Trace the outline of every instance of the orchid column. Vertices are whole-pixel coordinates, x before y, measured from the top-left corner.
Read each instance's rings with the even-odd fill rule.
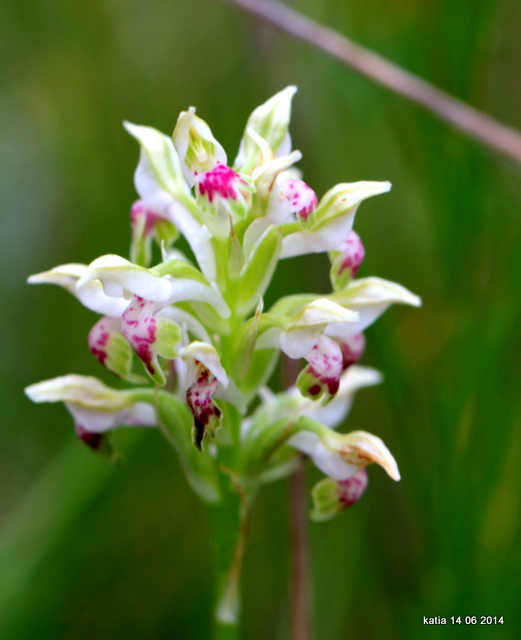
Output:
[[[237,158],[231,168],[225,151],[193,108],[180,114],[172,139],[149,127],[124,124],[142,150],[134,181],[140,199],[131,207],[131,259],[106,254],[88,265],[68,264],[31,277],[29,283],[56,283],[71,292],[85,307],[101,315],[87,338],[91,351],[104,367],[133,386],[123,391],[111,389],[95,378],[72,374],[32,385],[25,392],[35,402],[64,402],[73,418],[77,435],[92,450],[116,460],[108,432],[120,426],[159,427],[176,451],[190,487],[210,508],[216,564],[216,637],[236,638],[240,606],[239,578],[250,510],[260,485],[290,475],[300,464],[304,452],[326,476],[314,487],[312,519],[325,520],[358,500],[367,486],[366,466],[377,462],[395,481],[400,478],[394,458],[379,437],[360,430],[343,435],[335,430],[345,419],[357,389],[380,382],[380,373],[356,364],[364,352],[364,330],[394,302],[418,306],[421,300],[399,285],[377,278],[354,279],[365,253],[360,239],[352,229],[357,208],[364,199],[389,191],[388,182],[361,182],[336,185],[319,200],[293,167],[302,155],[292,148],[288,128],[294,87],[288,87],[256,109],[248,120]],[[279,260],[318,251],[330,253],[332,294],[289,295],[266,311],[262,300]],[[267,386],[282,350],[289,358],[306,360],[295,387],[275,395]],[[189,257],[172,247],[181,233],[192,251]]]

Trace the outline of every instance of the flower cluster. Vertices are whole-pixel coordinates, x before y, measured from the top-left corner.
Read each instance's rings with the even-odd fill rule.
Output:
[[[125,128],[140,143],[141,153],[134,181],[139,198],[130,209],[131,240],[130,259],[106,254],[88,265],[66,264],[28,278],[30,283],[56,283],[71,292],[84,306],[102,316],[89,332],[88,343],[93,355],[110,372],[134,385],[125,391],[113,390],[95,378],[69,375],[29,386],[26,394],[35,402],[63,401],[73,417],[78,437],[92,449],[113,455],[108,432],[121,425],[159,427],[177,451],[190,485],[208,503],[219,503],[221,493],[220,469],[224,466],[249,496],[259,484],[292,473],[305,453],[326,476],[313,490],[315,520],[325,519],[357,501],[367,486],[366,466],[377,462],[395,481],[400,478],[395,459],[379,438],[362,430],[342,435],[335,430],[345,419],[357,389],[380,382],[380,373],[357,364],[365,350],[364,330],[393,303],[418,306],[421,300],[400,285],[375,277],[354,279],[365,255],[361,239],[352,229],[357,208],[364,199],[389,191],[389,182],[340,183],[319,199],[292,167],[302,156],[292,148],[288,128],[294,87],[288,87],[257,108],[248,120],[238,154],[231,167],[225,151],[193,108],[181,113],[171,138],[152,128],[125,123]],[[289,295],[265,311],[263,298],[279,260],[317,252],[329,252],[332,290],[329,295]],[[266,387],[282,350],[288,358],[306,360],[294,387],[275,395]],[[172,247],[180,234],[186,239],[190,256]]]

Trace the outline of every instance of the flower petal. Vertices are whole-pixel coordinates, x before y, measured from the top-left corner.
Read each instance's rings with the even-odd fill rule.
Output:
[[[95,259],[89,266],[86,272],[77,283],[77,289],[93,280],[101,280],[106,293],[115,297],[121,297],[124,290],[151,301],[165,301],[169,299],[171,292],[171,285],[167,278],[156,276],[147,269],[134,264],[117,255],[108,254]]]
[[[152,427],[157,426],[157,422],[154,408],[150,404],[143,402],[138,402],[122,410],[113,412],[91,409],[71,403],[65,403],[65,405],[73,417],[77,431],[82,429],[88,432],[97,434],[106,432],[121,426],[135,426]]]
[[[395,460],[389,450],[380,438],[364,431],[356,431],[348,434],[343,437],[343,442],[340,447],[339,452],[343,460],[349,464],[354,464],[364,468],[367,464],[376,463],[383,467],[390,477],[396,481],[400,480],[400,474]]]
[[[77,375],[68,375],[34,384],[25,389],[26,395],[34,402],[63,402],[73,417],[75,428],[78,438],[93,450],[114,462],[119,461],[119,456],[113,449],[105,433],[120,426],[158,426],[154,406],[141,400],[148,390],[118,391],[106,386],[96,378]]]
[[[69,374],[37,383],[29,386],[25,390],[26,395],[35,403],[64,401],[87,408],[96,409],[115,412],[128,407],[133,403],[132,396],[125,392],[117,391],[107,386],[96,378],[73,374]]]
[[[33,284],[47,283],[61,286],[71,293],[87,308],[103,315],[115,317],[120,317],[128,304],[127,300],[114,298],[107,295],[104,291],[100,282],[93,281],[86,284],[80,288],[75,287],[78,281],[88,270],[87,265],[77,264],[71,264],[61,265],[48,271],[33,275],[28,278],[28,283]]]
[[[173,360],[177,355],[177,347],[181,340],[181,328],[174,322],[164,317],[155,317],[156,303],[144,300],[138,296],[134,296],[122,317],[122,330],[129,343],[142,361],[153,380],[161,385],[165,385],[166,379],[158,361],[158,356]]]
[[[240,146],[239,153],[235,161],[235,166],[243,167],[246,172],[248,168],[253,168],[258,154],[258,149],[246,132],[249,127],[267,141],[272,150],[276,153],[281,146],[287,148],[288,141],[287,137],[291,111],[291,99],[298,89],[294,86],[288,86],[253,111],[248,120]]]
[[[223,148],[214,137],[210,128],[205,121],[195,115],[195,107],[190,107],[187,111],[183,111],[179,116],[173,135],[173,143],[179,155],[184,176],[190,186],[195,185],[195,176],[211,170],[219,163],[227,164],[227,157]]]
[[[305,357],[317,342],[320,336],[329,324],[356,322],[358,318],[357,314],[340,306],[326,299],[319,299],[306,305],[292,318],[288,329],[280,334],[280,345],[283,351],[291,358],[298,358]]]
[[[326,475],[337,480],[346,480],[356,474],[360,470],[360,465],[348,462],[336,451],[330,449],[323,443],[317,434],[306,431],[301,431],[290,438],[286,443],[308,455],[312,459],[315,466]]]
[[[202,443],[207,432],[213,437],[220,426],[222,412],[213,399],[219,383],[224,387],[228,387],[228,378],[220,362],[219,354],[212,345],[199,342],[194,342],[181,350],[179,355],[186,362],[188,367],[186,399],[194,417],[193,436],[193,442],[197,449],[202,450]]]
[[[179,356],[188,363],[195,361],[201,362],[224,387],[228,387],[228,377],[224,369],[221,364],[219,354],[215,348],[211,344],[195,341],[189,345],[180,350]],[[189,385],[195,378],[195,373],[191,372]]]
[[[421,306],[421,299],[399,284],[374,277],[353,280],[344,291],[335,293],[331,297],[335,302],[359,313],[359,318],[358,322],[337,324],[327,328],[326,335],[341,340],[346,339],[356,333],[361,333],[381,315],[385,312],[390,305],[396,303],[405,304],[417,307]]]
[[[339,345],[342,353],[343,361],[343,370],[347,369],[360,360],[365,351],[366,340],[363,333],[355,333],[342,340],[339,340]]]
[[[303,181],[299,179],[294,179],[281,182],[281,190],[283,194],[287,199],[290,205],[292,212],[296,214],[298,219],[306,221],[318,204],[318,200],[314,191]]]
[[[177,199],[185,200],[189,193],[189,189],[184,178],[179,157],[171,139],[154,128],[136,125],[124,121],[125,128],[139,143],[148,163],[146,170],[150,177],[154,177],[159,188]]]

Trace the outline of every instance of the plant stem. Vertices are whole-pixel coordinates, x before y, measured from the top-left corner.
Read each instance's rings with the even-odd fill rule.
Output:
[[[308,517],[306,507],[306,477],[305,470],[301,467],[289,477],[289,519],[290,541],[290,597],[291,619],[291,640],[311,640],[311,596],[309,566],[309,543],[307,529]],[[297,361],[285,356],[282,362],[284,386],[288,388],[295,383],[298,373]]]
[[[236,565],[236,550],[239,545],[241,525],[239,497],[233,492],[222,487],[221,496],[221,501],[218,505],[210,507],[210,514],[214,561],[215,591],[215,608],[214,612],[215,634],[215,640],[232,640],[238,636],[239,611],[240,605],[237,570]],[[223,486],[227,482],[222,482]]]
[[[290,547],[291,560],[290,589],[291,623],[291,640],[311,640],[310,589],[309,560],[309,544],[307,532],[306,487],[306,477],[304,467],[291,474],[289,481]]]
[[[233,466],[238,442],[238,430],[240,426],[240,415],[224,403],[223,421],[229,432],[233,446],[221,448],[219,452],[219,478],[221,501],[210,508],[210,515],[214,556],[215,586],[214,635],[216,640],[236,640],[239,636],[240,600],[240,577],[249,521],[249,512],[247,496],[238,478],[229,468]]]
[[[239,530],[232,561],[227,570],[220,578],[220,588],[216,605],[215,615],[216,621],[216,636],[217,640],[231,640],[238,637],[239,629],[240,604],[240,578],[248,526],[248,518],[246,513],[242,513],[240,521]]]

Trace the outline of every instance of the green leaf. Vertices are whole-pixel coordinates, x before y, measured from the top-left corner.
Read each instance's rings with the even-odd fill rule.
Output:
[[[270,282],[276,267],[282,244],[282,240],[280,232],[277,227],[273,226],[268,229],[253,249],[251,257],[243,269],[238,285],[239,289],[238,300],[238,313],[243,314],[248,313],[257,303],[259,296],[263,296]]]

